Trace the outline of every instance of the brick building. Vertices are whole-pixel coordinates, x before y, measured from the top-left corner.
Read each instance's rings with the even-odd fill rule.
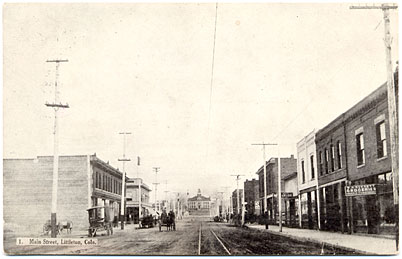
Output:
[[[57,203],[57,221],[71,220],[75,229],[86,230],[88,226],[88,215],[86,210],[91,206],[108,205],[113,208],[113,213],[117,217],[119,213],[121,198],[121,187],[122,173],[117,169],[99,159],[94,155],[84,155],[80,156],[59,156],[58,194]],[[34,159],[3,159],[3,216],[5,229],[18,233],[40,234],[44,223],[50,219],[51,209],[53,169],[53,156],[40,156]]]
[[[266,162],[266,175],[267,193],[265,199],[267,199],[267,209],[269,218],[272,223],[277,222],[278,218],[278,206],[277,201],[278,177],[278,168],[277,164],[278,162],[278,158],[272,158]],[[281,188],[283,191],[285,187],[283,179],[296,172],[297,172],[297,161],[292,154],[289,158],[280,158],[281,164]],[[264,174],[263,167],[260,167],[257,173],[259,177],[259,192],[261,213],[265,212],[264,203]],[[282,209],[285,205],[284,199],[282,199]]]
[[[243,191],[244,190],[239,188],[238,190],[239,194],[239,202],[238,204],[237,197],[237,189],[235,189],[232,193],[232,203],[233,213],[236,214],[237,214],[239,208],[239,212],[241,216],[242,210],[242,205]]]
[[[389,129],[387,97],[387,86],[384,84],[348,111],[346,120],[347,158],[348,178],[349,182],[352,187],[348,187],[348,205],[350,213],[351,231],[377,234],[394,232],[395,220],[395,215],[393,201],[393,188],[391,164],[390,149],[390,133]],[[374,186],[373,194],[353,192],[370,186]]]
[[[258,180],[254,179],[250,180],[246,180],[244,183],[244,198],[246,203],[245,208],[246,206],[246,210],[249,215],[259,215],[260,213],[259,209],[259,184]],[[257,204],[258,206],[256,209]]]
[[[322,129],[316,133],[316,146],[318,158],[318,173],[321,229],[353,233],[358,232],[379,234],[393,232],[395,224],[395,214],[393,204],[392,179],[390,151],[387,97],[387,88],[384,84]]]

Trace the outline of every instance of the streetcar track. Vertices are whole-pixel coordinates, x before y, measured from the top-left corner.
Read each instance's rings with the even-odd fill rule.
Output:
[[[231,255],[230,251],[229,251],[223,243],[218,237],[213,230],[210,230],[215,237],[219,242],[221,245],[225,250],[228,254],[229,255]]]
[[[221,240],[211,228],[210,231],[213,235],[220,245],[228,255],[232,255],[231,254],[229,250],[224,244]],[[202,237],[202,221],[200,224],[199,231],[198,248],[198,255],[201,255]]]

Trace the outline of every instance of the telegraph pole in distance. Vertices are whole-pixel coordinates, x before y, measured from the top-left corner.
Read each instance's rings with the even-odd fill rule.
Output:
[[[399,250],[399,154],[398,117],[396,105],[396,95],[395,91],[393,70],[392,66],[391,49],[392,38],[390,34],[390,26],[389,9],[396,9],[399,7],[396,5],[392,5],[384,3],[380,5],[350,6],[350,9],[380,9],[383,11],[385,35],[384,40],[386,51],[387,80],[388,111],[389,115],[390,136],[391,148],[391,163],[393,179],[393,186],[394,208],[396,219],[396,249]]]
[[[126,176],[125,167],[125,162],[131,161],[130,159],[126,158],[125,154],[126,152],[126,135],[130,135],[132,133],[130,132],[121,132],[118,134],[123,135],[123,158],[117,160],[123,162],[122,184],[121,203],[120,218],[121,216],[121,227],[122,231],[124,229],[125,213],[125,174]]]
[[[155,208],[157,212],[159,209],[159,205],[157,201],[157,187],[160,183],[157,182],[157,174],[160,169],[160,167],[153,167],[153,169],[155,172],[155,182],[153,183],[155,186]]]
[[[282,182],[281,175],[281,161],[279,149],[279,144],[278,147],[278,195],[278,203],[279,221],[279,232],[282,232],[282,199],[281,182]]]
[[[232,175],[230,176],[234,176],[236,177],[237,185],[237,215],[241,214],[240,213],[240,204],[239,189],[239,184],[240,176],[244,176],[245,175],[240,175],[241,174],[237,175]]]
[[[138,189],[139,205],[139,211],[138,215],[139,217],[138,221],[139,225],[139,229],[141,227],[140,218],[141,220],[142,210],[142,194],[141,189],[142,179],[139,178],[139,172],[140,162],[140,158],[141,157],[137,156],[137,171],[138,185],[139,191]]]
[[[250,144],[253,145],[263,146],[263,157],[264,163],[263,161],[264,179],[263,183],[264,187],[264,198],[263,202],[264,208],[263,215],[266,211],[267,213],[267,184],[266,180],[267,176],[266,169],[266,158],[265,147],[267,146],[278,145],[274,143],[266,143],[262,142],[264,143]]]
[[[58,152],[58,110],[61,108],[69,108],[69,104],[61,104],[59,101],[58,83],[59,69],[60,63],[64,62],[68,62],[68,60],[57,59],[55,60],[47,60],[46,62],[56,63],[55,80],[55,98],[54,103],[46,103],[45,105],[54,109],[55,113],[54,128],[54,146],[53,169],[52,195],[51,218],[51,237],[56,239],[57,233],[57,202],[58,180],[59,155]]]

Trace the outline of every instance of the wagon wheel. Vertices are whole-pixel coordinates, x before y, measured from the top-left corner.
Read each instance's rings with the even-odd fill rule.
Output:
[[[95,237],[96,235],[96,233],[97,229],[95,228],[91,228],[89,229],[88,230],[88,236],[91,237]]]

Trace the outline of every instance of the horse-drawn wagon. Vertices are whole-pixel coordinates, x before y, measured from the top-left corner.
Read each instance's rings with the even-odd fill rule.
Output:
[[[112,208],[111,208],[107,206],[98,206],[87,209],[88,213],[89,222],[88,235],[90,237],[95,237],[97,232],[97,231],[101,231],[105,230],[108,236],[109,235],[113,235],[113,229],[112,222],[113,220],[111,216],[112,214]]]
[[[175,219],[175,215],[173,211],[170,211],[168,214],[164,211],[161,215],[158,220],[159,230],[160,231],[162,231],[162,226],[166,226],[168,231],[172,230],[174,231],[176,230]]]

